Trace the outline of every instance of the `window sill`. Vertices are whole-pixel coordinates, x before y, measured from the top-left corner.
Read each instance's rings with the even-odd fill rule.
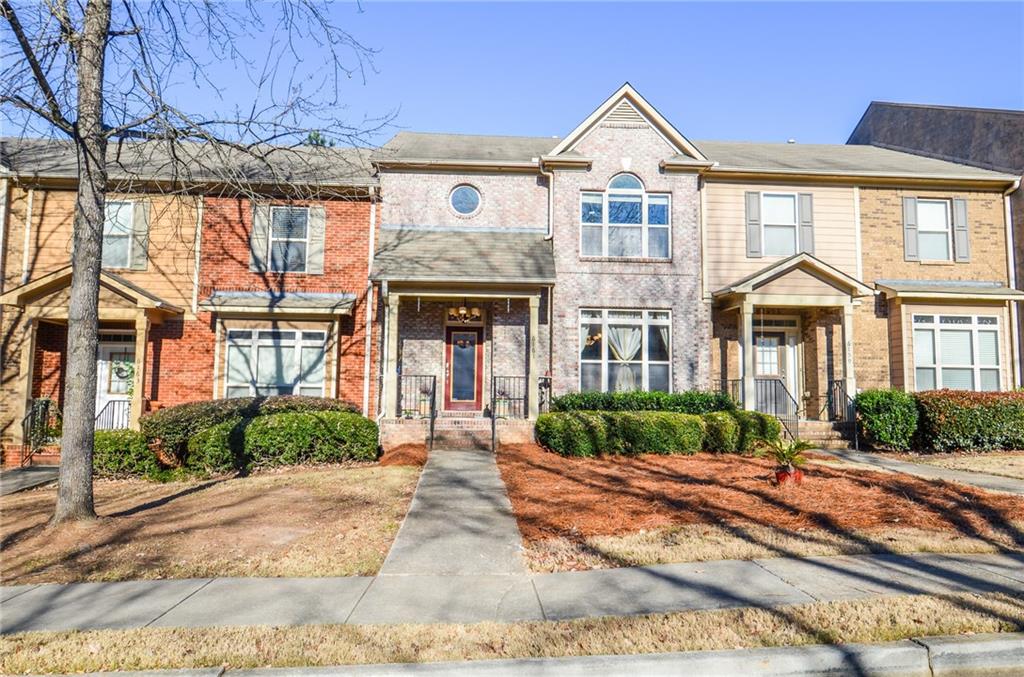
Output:
[[[952,266],[956,265],[957,261],[943,260],[923,260],[918,263],[927,266]]]
[[[596,262],[619,263],[644,263],[667,264],[672,264],[672,258],[631,257],[613,257],[591,256],[580,256],[579,259],[582,262]]]

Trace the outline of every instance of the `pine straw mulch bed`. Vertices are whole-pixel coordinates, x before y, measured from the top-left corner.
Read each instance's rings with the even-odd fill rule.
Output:
[[[385,466],[410,466],[421,467],[426,464],[428,452],[425,444],[416,444],[410,443],[397,446],[383,452],[379,460],[380,465]]]
[[[959,550],[954,543],[958,539],[972,545],[966,551],[978,551],[978,544],[994,544],[989,550],[1017,549],[1024,545],[1024,499],[965,486],[930,481],[901,474],[809,463],[802,487],[775,486],[772,461],[747,456],[703,453],[690,456],[605,457],[596,459],[564,458],[534,445],[507,445],[498,451],[498,461],[533,567],[540,570],[631,565],[690,559],[714,559],[714,553],[652,553],[649,541],[634,556],[615,548],[609,537],[633,538],[637,533],[695,528],[720,539],[724,531],[730,538],[751,540],[754,532],[761,541],[771,531],[771,542],[752,543],[753,548],[723,547],[724,557],[835,554],[854,552],[901,551],[891,534],[905,535],[910,531],[935,535],[943,544],[914,546],[914,550]],[[553,541],[576,548],[576,553],[547,556]],[[779,543],[779,537],[818,543],[790,550],[795,542]],[[594,552],[596,544],[607,547],[608,552]]]

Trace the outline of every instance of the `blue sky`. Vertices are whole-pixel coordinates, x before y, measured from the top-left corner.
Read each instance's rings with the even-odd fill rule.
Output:
[[[718,4],[534,3],[384,3],[368,0],[359,13],[352,5],[338,5],[337,18],[361,41],[381,51],[366,85],[351,81],[349,119],[399,108],[396,124],[406,129],[490,134],[557,135],[567,133],[623,81],[629,81],[689,138],[843,143],[871,99],[1024,109],[1024,3],[792,3]]]

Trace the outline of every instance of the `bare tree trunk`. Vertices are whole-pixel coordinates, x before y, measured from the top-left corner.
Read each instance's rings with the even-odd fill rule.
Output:
[[[83,29],[78,38],[78,115],[74,134],[79,166],[79,179],[73,224],[72,277],[68,315],[68,338],[60,469],[57,503],[52,523],[94,518],[92,470],[96,400],[99,280],[107,183],[106,140],[103,123],[103,94],[104,62],[111,17],[111,0],[90,0],[85,10]]]

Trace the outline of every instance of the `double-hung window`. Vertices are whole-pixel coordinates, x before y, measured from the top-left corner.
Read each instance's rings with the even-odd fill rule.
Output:
[[[306,272],[307,252],[309,242],[309,207],[299,207],[273,206],[270,210],[271,221],[269,239],[270,271],[275,272]]]
[[[105,205],[105,213],[102,248],[102,267],[107,268],[130,268],[132,263],[132,247],[134,206],[132,202],[118,201],[108,201]]]
[[[922,261],[952,261],[952,236],[950,206],[949,200],[935,200],[917,199],[918,234],[919,256]]]
[[[998,391],[1001,383],[999,320],[995,316],[919,315],[913,317],[913,330],[915,377],[915,388],[919,391],[945,388],[965,390]]]
[[[584,309],[580,313],[580,389],[586,391],[631,391],[636,390],[671,391],[671,315],[669,311],[638,310]]]
[[[789,256],[796,253],[798,244],[797,211],[797,194],[769,193],[762,193],[762,204],[763,252],[764,256]]]
[[[227,336],[226,397],[237,397],[296,394],[318,396],[324,396],[326,339],[326,331],[230,329]]]
[[[612,178],[605,192],[584,192],[581,196],[581,255],[588,256],[617,258],[670,258],[670,194],[647,193],[639,179],[631,174],[620,174]]]

